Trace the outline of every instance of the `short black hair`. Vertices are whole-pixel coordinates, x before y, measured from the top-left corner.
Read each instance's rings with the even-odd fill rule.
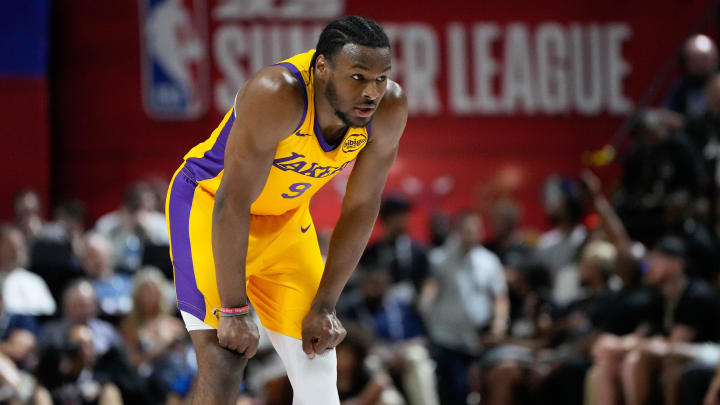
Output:
[[[152,192],[147,183],[142,181],[139,181],[132,184],[126,189],[124,197],[124,202],[125,206],[129,211],[134,212],[138,211],[142,206],[142,197],[144,193]]]
[[[391,194],[383,200],[380,209],[379,214],[382,221],[385,221],[391,217],[400,214],[405,214],[410,212],[412,208],[411,202],[408,199],[401,195],[395,194]]]
[[[334,56],[347,43],[376,48],[390,48],[390,42],[384,30],[373,20],[369,18],[351,15],[333,21],[326,26],[321,33],[311,63],[311,68],[315,67],[316,57],[321,54],[330,61]]]

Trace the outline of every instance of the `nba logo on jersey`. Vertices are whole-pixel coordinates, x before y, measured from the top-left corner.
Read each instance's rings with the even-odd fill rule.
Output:
[[[196,118],[207,112],[209,97],[209,71],[206,54],[206,13],[204,0],[139,0],[141,38],[142,48],[143,97],[145,110],[151,118],[163,120],[183,120]]]

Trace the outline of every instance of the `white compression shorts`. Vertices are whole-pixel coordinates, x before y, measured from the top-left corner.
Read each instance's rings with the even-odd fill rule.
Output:
[[[309,359],[302,349],[302,341],[294,338],[271,331],[263,328],[268,337],[283,363],[294,392],[293,405],[339,405],[340,403],[336,386],[337,382],[337,362],[335,349],[330,350],[320,355],[316,355],[314,359]],[[188,331],[215,329],[193,315],[184,311],[180,311]]]

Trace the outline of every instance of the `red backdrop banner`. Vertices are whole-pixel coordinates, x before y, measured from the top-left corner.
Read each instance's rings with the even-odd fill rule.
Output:
[[[600,147],[610,139],[626,115],[632,111],[664,65],[671,60],[687,35],[698,29],[710,29],[702,23],[711,15],[712,1],[685,2],[669,0],[627,2],[619,0],[600,2],[551,0],[539,3],[515,0],[469,2],[452,0],[424,5],[415,1],[293,0],[278,1],[188,0],[140,0],[136,3],[65,0],[56,8],[59,33],[57,79],[59,166],[53,176],[63,197],[76,197],[88,202],[93,218],[117,206],[128,182],[153,175],[168,178],[189,148],[207,137],[230,105],[239,86],[257,69],[313,47],[320,29],[331,19],[348,13],[373,17],[385,27],[393,47],[393,78],[406,88],[412,112],[387,189],[408,194],[420,208],[414,227],[419,230],[429,210],[478,206],[491,193],[512,192],[523,204],[527,223],[542,226],[544,221],[539,199],[542,182],[550,173],[577,174],[583,152]],[[314,198],[313,208],[318,228],[332,226],[337,216],[346,178],[340,177]]]
[[[50,189],[50,151],[49,122],[47,100],[47,84],[45,78],[29,77],[0,77],[0,136],[2,143],[0,150],[0,165],[3,175],[3,186],[0,192],[0,218],[10,219],[13,211],[13,197],[19,192],[27,188],[36,190],[44,202],[48,200]]]

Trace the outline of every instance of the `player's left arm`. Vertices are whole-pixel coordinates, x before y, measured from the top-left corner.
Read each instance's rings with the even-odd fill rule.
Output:
[[[368,144],[359,154],[348,183],[340,217],[332,235],[324,273],[310,311],[303,322],[303,350],[311,357],[339,344],[345,336],[345,330],[334,315],[334,309],[340,294],[357,264],[366,246],[378,214],[385,183],[398,151],[399,141],[406,125],[408,113],[406,97],[400,86],[393,82],[389,82],[386,94],[379,105],[372,122]]]

